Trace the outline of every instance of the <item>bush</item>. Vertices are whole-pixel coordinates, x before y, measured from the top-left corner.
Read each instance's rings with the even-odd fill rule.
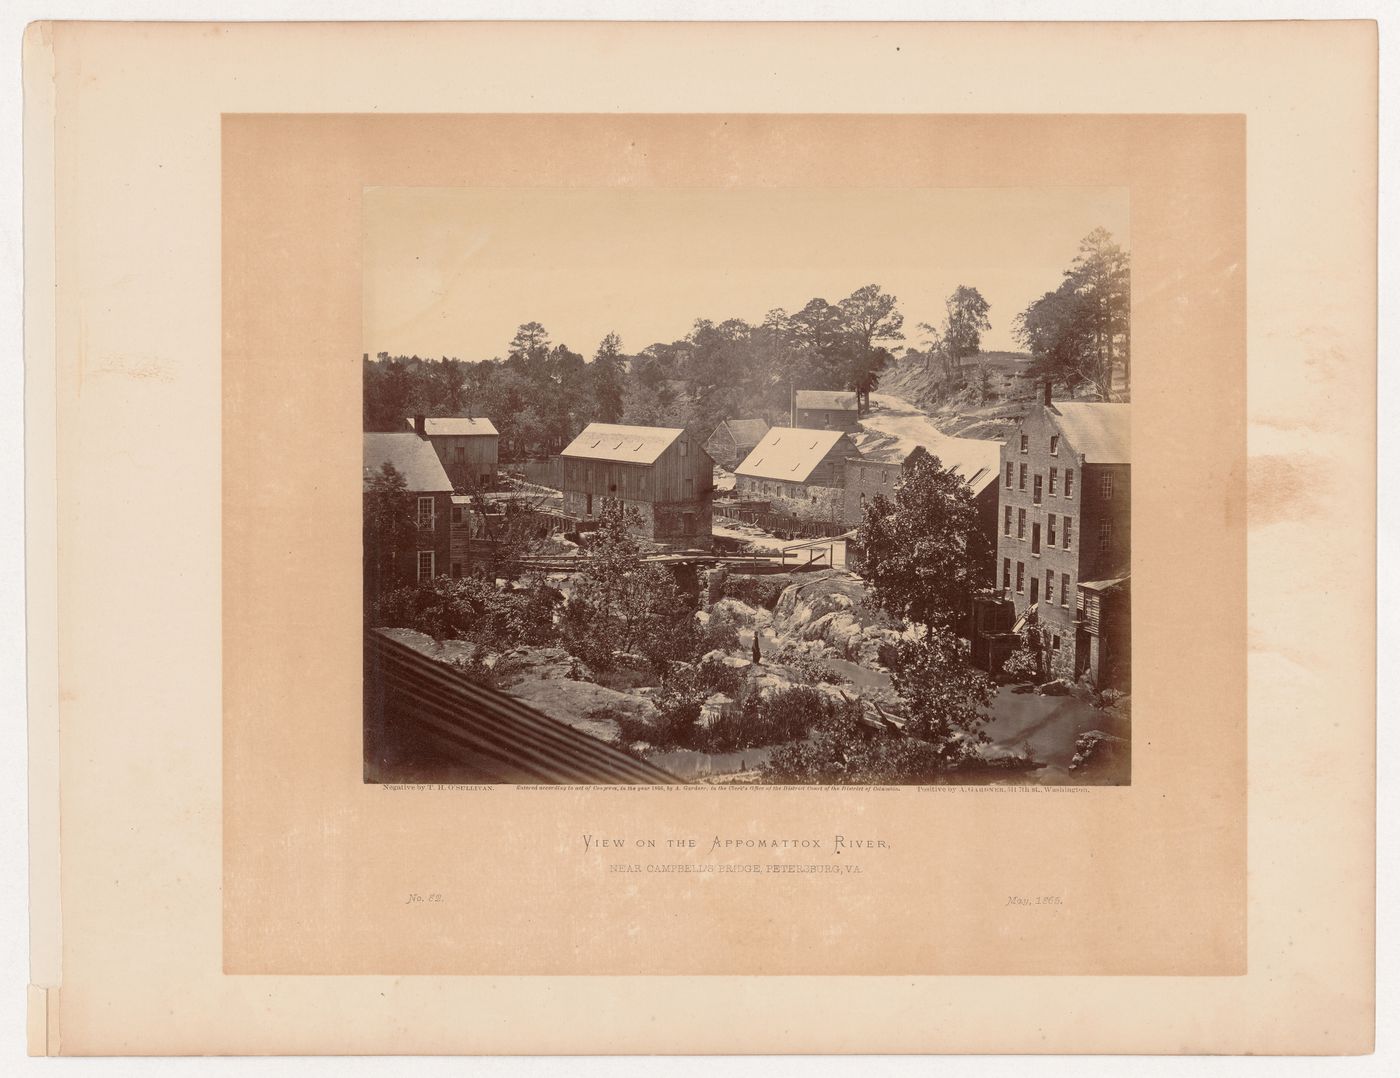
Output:
[[[765,576],[737,575],[728,576],[723,585],[723,596],[743,602],[750,606],[773,611],[783,591],[793,580],[786,574]]]
[[[711,752],[729,752],[789,742],[805,738],[815,724],[826,718],[840,706],[810,687],[799,686],[789,689],[776,691],[766,696],[753,695],[745,699],[739,713],[724,716],[699,732],[698,747]]]
[[[1033,654],[1025,648],[1018,648],[1009,655],[1003,664],[1002,673],[1008,680],[1015,682],[1026,682],[1034,680],[1038,675],[1038,665]]]
[[[731,651],[739,647],[739,623],[733,612],[721,609],[711,611],[709,618],[701,634],[703,650]]]
[[[545,645],[555,641],[554,610],[561,597],[556,590],[537,580],[520,587],[498,588],[493,582],[471,577],[459,579],[439,576],[388,592],[367,607],[366,620],[370,626],[411,629],[429,634],[436,640],[456,639],[471,640],[500,651],[519,646]]]
[[[798,681],[804,685],[828,684],[839,685],[848,683],[849,679],[832,669],[824,659],[821,645],[810,642],[802,642],[783,646],[778,656],[778,661],[791,669]]]

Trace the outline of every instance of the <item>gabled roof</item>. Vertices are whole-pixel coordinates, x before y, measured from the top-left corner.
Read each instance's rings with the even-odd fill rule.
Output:
[[[997,481],[1001,465],[1002,442],[977,439],[948,437],[923,447],[931,454],[937,457],[944,468],[952,471],[967,482],[975,496]]]
[[[837,410],[858,411],[858,406],[855,392],[808,390],[796,391],[796,405],[797,409],[816,410]]]
[[[800,483],[805,481],[831,450],[844,439],[849,443],[847,436],[839,430],[819,430],[785,427],[775,427],[770,429],[734,471],[736,475]]]
[[[1130,464],[1130,404],[1115,403],[1055,402],[1050,411],[1051,416],[1072,448],[1091,464]]]
[[[722,421],[715,433],[722,429],[726,430],[736,445],[756,445],[769,430],[768,424],[763,419],[735,419]]]
[[[389,463],[404,476],[408,490],[421,493],[450,492],[453,488],[431,443],[413,433],[388,433],[366,432],[363,436],[364,483],[366,487],[373,476],[379,474],[384,463]]]
[[[438,436],[496,436],[498,433],[491,420],[483,417],[474,418],[458,417],[428,417],[425,421],[426,432],[429,437]],[[406,417],[406,423],[409,430],[415,429],[414,417]]]
[[[684,432],[684,428],[673,428],[597,423],[591,423],[561,452],[560,457],[599,460],[649,465],[654,463],[667,448]]]

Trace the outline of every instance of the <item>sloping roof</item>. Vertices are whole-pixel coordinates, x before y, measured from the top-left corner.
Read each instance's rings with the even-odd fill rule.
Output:
[[[684,428],[673,428],[597,423],[591,423],[560,453],[562,457],[610,461],[652,465],[666,449],[684,432]]]
[[[735,470],[736,475],[803,483],[831,449],[846,436],[840,430],[819,430],[785,427],[775,427],[770,429]]]
[[[1078,586],[1094,591],[1105,592],[1113,590],[1130,582],[1130,577],[1118,577],[1120,578],[1092,581],[1081,581]]]
[[[458,417],[428,417],[425,421],[426,432],[429,437],[438,436],[496,436],[498,433],[491,420],[483,417],[474,418]],[[407,417],[406,422],[408,429],[414,430],[414,417]]]
[[[389,463],[404,476],[408,490],[423,493],[450,492],[453,488],[431,443],[413,433],[388,433],[366,432],[363,436],[363,451],[364,477],[366,486],[371,476],[380,472],[383,464]]]
[[[974,495],[978,495],[997,481],[1000,471],[1002,442],[967,438],[946,437],[922,447],[938,459],[942,466],[967,481]]]
[[[1099,464],[1130,464],[1130,404],[1112,403],[1056,402],[1051,410],[1057,424],[1071,447],[1083,456],[1086,463]]]
[[[736,419],[723,421],[719,427],[726,429],[736,445],[756,445],[769,430],[768,424],[763,419]]]
[[[796,391],[796,405],[797,409],[816,410],[837,410],[858,411],[858,406],[855,392],[807,390]]]

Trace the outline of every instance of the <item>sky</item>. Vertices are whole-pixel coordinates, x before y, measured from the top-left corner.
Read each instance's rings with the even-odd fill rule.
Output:
[[[1082,238],[1100,225],[1128,248],[1128,192],[1122,188],[992,188],[964,189],[378,188],[364,190],[364,351],[477,360],[504,355],[519,323],[538,320],[552,339],[590,358],[606,333],[617,332],[627,353],[686,336],[696,319],[758,321],[775,306],[795,312],[814,296],[835,303],[869,282],[896,296],[905,321],[905,346],[920,345],[919,322],[941,323],[945,297],[960,284],[978,288],[989,303],[992,328],[983,338],[984,350],[1017,350],[1012,321],[1032,300],[1057,287]]]

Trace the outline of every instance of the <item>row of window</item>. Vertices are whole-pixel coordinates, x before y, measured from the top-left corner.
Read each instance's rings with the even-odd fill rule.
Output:
[[[1067,515],[1057,518],[1057,514],[1049,514],[1046,523],[1046,542],[1051,549],[1061,542],[1064,550],[1072,550],[1073,534],[1073,519]],[[1027,510],[1019,507],[1016,511],[1016,538],[1023,540],[1027,538]],[[1039,522],[1033,522],[1031,526],[1032,554],[1040,555],[1041,550],[1041,526]],[[1004,535],[1010,537],[1012,533],[1012,520],[1013,506],[1004,506]]]
[[[1015,592],[1024,595],[1029,578],[1029,601],[1033,604],[1040,600],[1040,577],[1036,572],[1026,573],[1026,564],[1018,560],[1015,564]],[[1053,605],[1056,601],[1055,590],[1055,571],[1046,569],[1044,575],[1044,599],[1047,604]],[[1072,588],[1070,575],[1066,573],[1059,573],[1060,590],[1059,595],[1059,604],[1063,607],[1068,607]],[[1012,586],[1012,564],[1010,558],[1003,558],[1003,590],[1010,590]]]
[[[1019,467],[1019,478],[1014,463],[1006,462],[1005,485],[1007,489],[1012,489],[1013,485],[1020,490],[1026,490],[1030,476],[1028,463],[1021,463]],[[1073,498],[1075,474],[1073,469],[1063,469],[1063,498]],[[1049,469],[1048,491],[1051,496],[1059,496],[1060,470],[1057,466]],[[1033,502],[1039,504],[1042,500],[1044,475],[1036,473],[1033,478]],[[1104,475],[1100,493],[1106,498],[1112,494],[1112,475]]]
[[[1049,450],[1051,455],[1058,455],[1059,435],[1051,435],[1049,439]],[[1020,435],[1020,452],[1024,454],[1029,452],[1029,439],[1028,435],[1024,433]]]

